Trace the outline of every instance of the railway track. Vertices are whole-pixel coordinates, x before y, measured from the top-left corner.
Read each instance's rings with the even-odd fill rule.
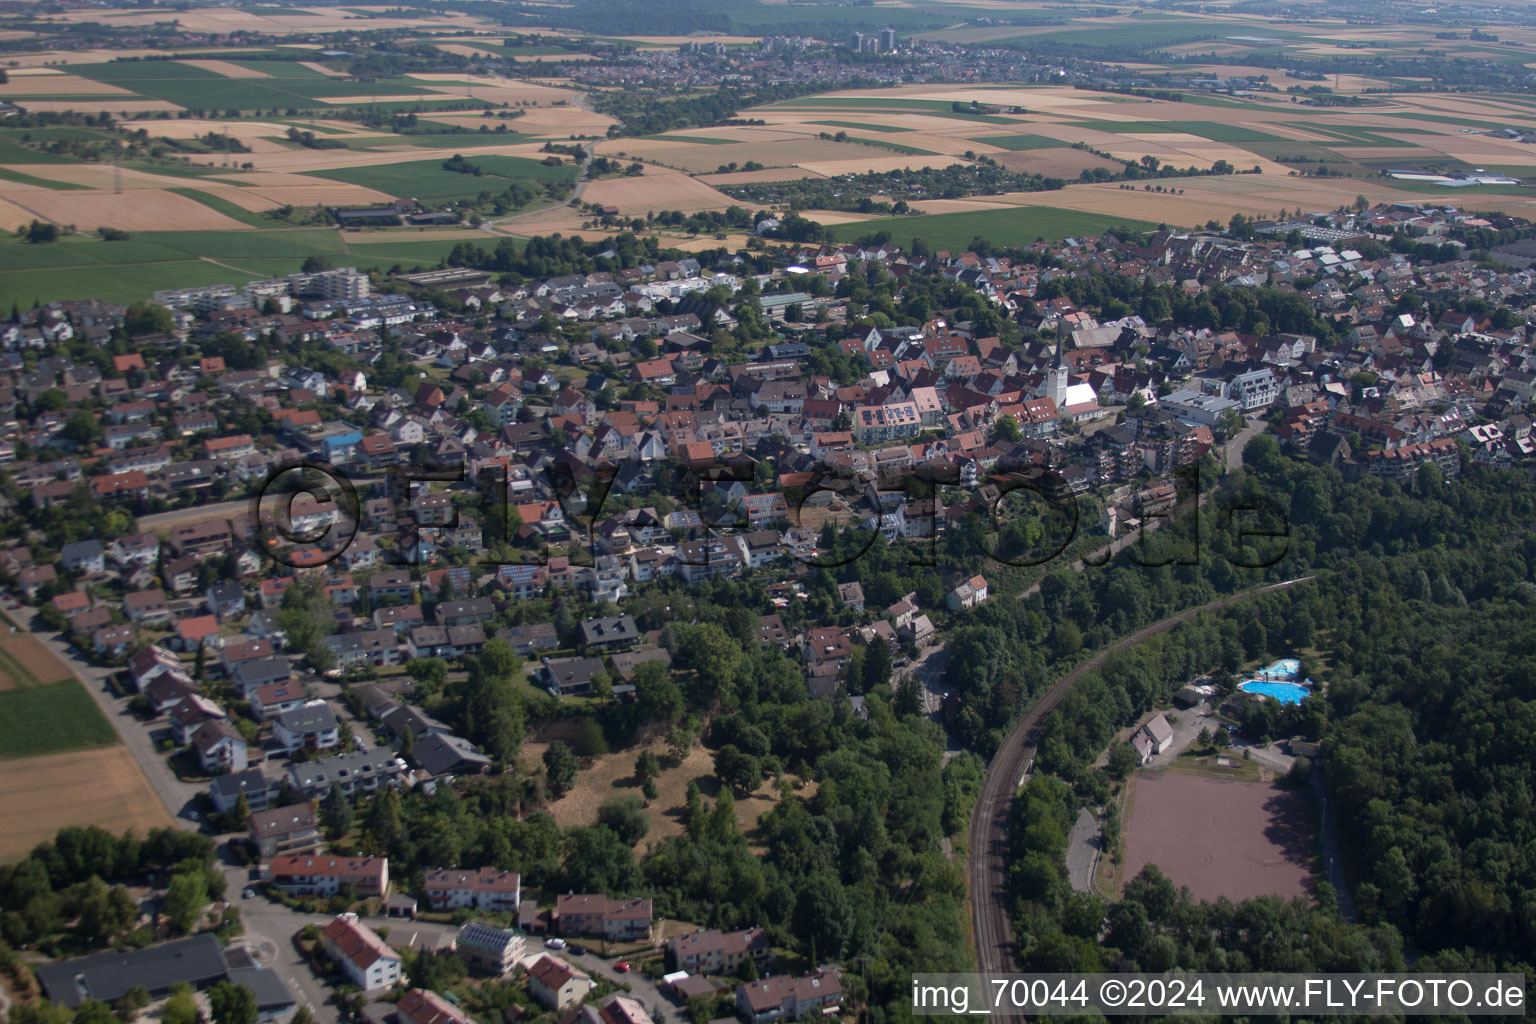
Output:
[[[1125,650],[1204,613],[1222,609],[1257,595],[1283,589],[1314,578],[1306,576],[1226,596],[1158,621],[1114,643],[1059,679],[1012,728],[990,761],[971,819],[968,859],[974,938],[980,974],[1005,974],[1016,969],[1011,928],[1008,918],[1004,868],[1007,818],[1011,799],[1032,764],[1044,719],[1083,677],[1101,666],[1110,655]],[[993,1017],[1022,1022],[1023,1016],[993,1013]]]

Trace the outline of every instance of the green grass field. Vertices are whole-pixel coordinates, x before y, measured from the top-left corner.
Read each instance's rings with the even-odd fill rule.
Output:
[[[9,236],[0,238],[0,294],[16,296],[18,301],[94,298],[123,303],[143,300],[157,290],[220,283],[238,284],[297,272],[307,257],[318,254],[332,257],[338,265],[353,265],[363,269],[433,267],[458,244],[452,240],[417,241],[409,231],[342,232],[324,227],[247,231],[136,232],[128,241],[104,242],[92,234],[71,235],[55,243],[31,245]]]
[[[21,143],[25,136],[37,141],[43,141],[45,128],[33,131],[13,130],[0,132],[0,164],[69,164],[80,163],[75,159],[65,155],[43,152],[31,148]]]
[[[995,245],[1024,245],[1041,238],[1052,240],[1081,235],[1097,235],[1114,227],[1124,227],[1137,231],[1154,230],[1157,224],[1120,217],[1046,207],[1003,207],[996,210],[886,218],[835,225],[838,239],[852,241],[874,232],[889,231],[893,241],[909,249],[914,237],[924,237],[933,249],[965,250],[976,236],[984,237]],[[814,211],[806,215],[815,220]]]
[[[1055,148],[1066,148],[1071,145],[1067,142],[1049,137],[1027,134],[984,137],[972,136],[970,140],[1012,151],[1022,151]]]
[[[1257,142],[1284,142],[1289,140],[1242,125],[1210,121],[1116,122],[1094,121],[1071,122],[1073,126],[1119,134],[1133,134],[1150,133],[1169,134],[1176,133],[1193,135],[1214,141],[1240,145]]]
[[[248,66],[272,76],[268,78],[233,79],[177,61],[154,60],[150,61],[117,61],[104,64],[75,66],[73,70],[84,77],[126,89],[145,97],[159,99],[192,109],[238,109],[243,111],[312,107],[318,104],[367,102],[371,96],[432,94],[419,83],[404,79],[372,82],[352,82],[330,77],[292,63],[269,61],[248,62]]]
[[[87,187],[81,185],[37,177],[0,165],[0,179],[26,185],[36,186],[54,190],[81,190]]]
[[[740,140],[725,139],[688,135],[678,135],[667,134],[652,137],[651,141],[664,142],[672,142],[711,145],[738,144]]]
[[[469,162],[486,172],[479,176],[444,170],[441,159],[413,161],[384,165],[365,166],[312,172],[313,176],[365,186],[396,197],[435,201],[472,198],[484,191],[500,192],[513,180],[526,180],[574,182],[577,172],[574,164],[551,167],[531,158],[500,156],[475,156]]]
[[[816,125],[877,132],[882,133],[899,133],[911,131],[912,129],[903,127],[832,120],[808,122]]]
[[[49,684],[20,687],[0,692],[0,759],[28,757],[71,750],[112,745],[117,740],[113,728],[78,681],[72,679]]]
[[[936,155],[934,151],[893,142],[883,139],[863,137],[858,138],[850,137],[848,141],[858,144],[889,150],[906,155]]]
[[[193,188],[173,188],[168,191],[181,195],[226,215],[235,220],[256,227],[270,227],[273,223],[257,213],[244,208],[221,197]]]

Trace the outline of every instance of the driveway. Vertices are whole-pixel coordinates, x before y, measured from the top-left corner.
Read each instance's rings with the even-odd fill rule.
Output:
[[[595,977],[601,977],[619,985],[629,986],[633,997],[642,1003],[657,1024],[683,1024],[684,1017],[681,1011],[669,998],[662,994],[656,983],[638,971],[621,973],[613,969],[613,964],[622,958],[606,960],[590,952],[584,955],[574,955],[568,949],[557,952]],[[534,952],[530,945],[529,953]]]
[[[1097,818],[1085,807],[1080,809],[1070,837],[1067,855],[1067,866],[1071,885],[1076,891],[1091,891],[1093,874],[1099,856],[1101,843]]]

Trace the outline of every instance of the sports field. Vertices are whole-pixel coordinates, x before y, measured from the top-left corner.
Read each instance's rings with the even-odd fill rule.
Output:
[[[1230,781],[1177,773],[1141,772],[1135,776],[1131,807],[1125,829],[1124,878],[1133,877],[1149,864],[1156,864],[1176,886],[1187,886],[1197,899],[1212,900],[1223,897],[1236,901],[1263,895],[1300,896],[1311,889],[1314,840],[1310,804],[1306,793],[1282,788],[1273,783]]]

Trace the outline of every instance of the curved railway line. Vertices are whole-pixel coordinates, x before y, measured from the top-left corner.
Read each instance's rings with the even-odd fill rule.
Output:
[[[1000,974],[1016,970],[1004,881],[1007,816],[1012,796],[1031,766],[1045,718],[1084,676],[1101,666],[1107,658],[1207,612],[1220,610],[1257,595],[1283,589],[1315,578],[1306,576],[1226,596],[1158,621],[1112,644],[1059,679],[1012,728],[991,760],[971,818],[968,859],[974,938],[979,973]],[[993,1013],[994,1019],[1023,1020],[1022,1016]]]

